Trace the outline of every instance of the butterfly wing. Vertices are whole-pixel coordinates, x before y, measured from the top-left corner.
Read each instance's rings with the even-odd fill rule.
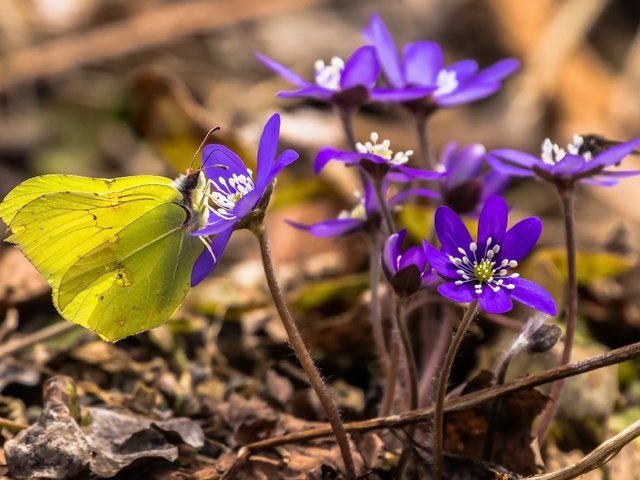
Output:
[[[184,197],[163,177],[143,177],[152,182],[159,178],[163,183],[140,183],[135,177],[127,177],[114,192],[103,180],[78,177],[71,178],[73,185],[67,185],[68,176],[47,176],[44,187],[38,182],[21,189],[23,184],[10,193],[0,209],[0,215],[9,225],[13,233],[7,240],[16,245],[48,280],[52,287],[54,304],[64,318],[93,330],[106,340],[113,341],[162,324],[176,311],[189,288],[190,270],[203,247],[199,240],[186,234],[181,228],[188,215],[181,205]],[[92,191],[55,191],[70,187]],[[37,189],[52,192],[33,197]],[[17,207],[19,197],[31,200]]]

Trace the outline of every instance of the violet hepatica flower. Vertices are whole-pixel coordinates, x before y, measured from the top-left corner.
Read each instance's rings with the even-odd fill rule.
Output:
[[[440,282],[440,278],[433,270],[428,261],[424,245],[412,246],[402,252],[402,246],[408,232],[404,229],[389,237],[385,243],[383,254],[383,269],[388,280],[397,295],[404,297],[408,297],[422,288],[434,285]]]
[[[553,183],[560,187],[567,187],[577,182],[607,186],[618,184],[618,179],[640,174],[640,170],[628,171],[617,170],[613,167],[617,165],[627,156],[640,146],[640,138],[611,146],[607,148],[591,148],[582,136],[576,134],[566,149],[560,147],[546,138],[542,145],[540,157],[515,150],[507,149],[492,150],[487,156],[487,160],[496,170],[509,175],[529,177],[536,176]]]
[[[364,46],[357,49],[346,62],[338,57],[333,57],[328,64],[321,60],[317,60],[314,65],[314,81],[310,82],[282,65],[257,52],[256,57],[266,66],[298,88],[292,91],[286,91],[278,93],[278,97],[285,98],[310,97],[345,106],[359,106],[372,98],[376,98],[377,94],[374,88],[380,72],[380,67],[375,50],[372,46]]]
[[[476,143],[470,144],[459,148],[457,142],[449,142],[442,152],[436,170],[445,172],[447,174],[439,180],[440,188],[442,195],[442,204],[451,207],[457,214],[479,213],[479,206],[483,204],[489,196],[501,193],[507,186],[510,176],[492,169],[488,169],[485,160],[486,150],[483,145]]]
[[[341,211],[336,218],[330,219],[307,225],[292,221],[287,221],[292,227],[307,231],[316,237],[331,237],[340,236],[362,231],[367,231],[378,228],[381,220],[381,212],[373,186],[370,181],[365,181],[364,195],[359,192],[355,194],[357,202],[353,209]],[[429,198],[439,198],[438,194],[432,190],[421,188],[414,188],[405,190],[390,197],[387,201],[388,205],[392,207],[412,196],[421,196]],[[383,190],[386,194],[388,184],[384,184]]]
[[[273,182],[280,171],[299,157],[296,151],[286,150],[277,156],[277,149],[280,127],[280,115],[274,114],[266,123],[260,140],[257,157],[257,170],[254,181],[254,174],[235,153],[223,145],[217,144],[207,145],[203,150],[203,162],[202,167],[208,182],[207,196],[210,202],[208,219],[205,227],[191,234],[197,236],[216,235],[209,247],[204,250],[195,263],[192,272],[191,286],[194,286],[204,279],[214,268],[223,252],[234,229],[255,210],[260,208],[273,187]]]
[[[504,59],[483,70],[479,70],[478,64],[473,60],[463,60],[444,67],[442,49],[438,43],[431,41],[418,41],[404,46],[401,58],[391,35],[380,17],[375,14],[371,17],[369,26],[364,31],[365,37],[375,46],[382,69],[391,88],[388,93],[387,101],[406,101],[410,95],[418,89],[429,92],[430,109],[453,106],[485,98],[500,89],[502,80],[516,70],[521,63],[515,59]]]
[[[459,302],[470,302],[478,300],[481,308],[490,313],[503,313],[512,309],[512,299],[550,315],[556,315],[556,306],[550,294],[540,286],[519,276],[513,270],[535,245],[541,233],[542,223],[538,217],[525,218],[507,231],[508,208],[504,199],[498,195],[488,198],[480,214],[477,235],[475,242],[459,216],[448,207],[442,206],[435,211],[435,229],[441,244],[440,251],[426,242],[425,250],[428,261],[445,282],[438,287],[438,292],[449,299]]]
[[[329,161],[334,160],[339,161],[347,165],[359,165],[376,181],[384,178],[395,181],[410,181],[414,179],[432,180],[442,177],[442,173],[406,167],[413,150],[395,152],[391,150],[390,141],[386,139],[380,142],[380,136],[374,131],[368,142],[356,144],[357,151],[348,151],[340,150],[330,147],[325,147],[319,150],[315,160],[315,172],[319,173]]]

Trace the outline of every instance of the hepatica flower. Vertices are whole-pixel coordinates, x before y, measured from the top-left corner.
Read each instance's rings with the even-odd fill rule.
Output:
[[[441,244],[440,251],[428,243],[424,246],[428,261],[445,282],[438,287],[438,292],[449,299],[459,302],[471,302],[477,299],[481,308],[490,313],[503,313],[512,309],[512,299],[550,315],[556,315],[556,306],[548,292],[538,285],[521,277],[514,270],[522,259],[530,252],[541,234],[542,222],[538,217],[525,218],[507,231],[508,208],[504,199],[498,195],[488,198],[480,214],[476,241],[474,241],[460,218],[449,207],[441,206],[435,212],[435,229]]]
[[[542,144],[540,157],[515,150],[507,149],[492,150],[487,156],[487,160],[495,169],[508,175],[529,177],[536,176],[562,187],[569,186],[576,182],[608,186],[617,184],[619,179],[630,176],[639,175],[640,171],[621,171],[614,168],[628,155],[640,146],[640,138],[611,146],[607,148],[592,148],[590,142],[586,142],[582,136],[574,134],[573,141],[566,148],[562,148],[547,139]]]
[[[278,173],[285,167],[297,159],[299,154],[292,150],[286,150],[277,156],[277,146],[280,128],[280,115],[274,114],[266,123],[260,140],[257,157],[257,171],[254,179],[253,173],[235,153],[223,145],[217,144],[208,145],[203,150],[202,168],[207,178],[208,186],[206,195],[209,201],[207,224],[191,235],[200,236],[216,235],[211,244],[200,256],[193,266],[191,285],[194,286],[204,279],[215,267],[227,244],[233,230],[242,225],[242,221],[255,211],[266,207],[263,203],[268,200],[268,196]]]
[[[483,145],[475,143],[461,147],[455,142],[449,142],[442,152],[436,170],[447,173],[439,181],[442,197],[442,204],[451,207],[456,213],[461,214],[479,212],[479,208],[489,196],[501,193],[508,184],[510,177],[507,175],[492,169],[488,169],[485,160],[486,150]]]
[[[443,60],[443,54],[440,45],[431,41],[419,41],[405,45],[400,56],[392,37],[381,18],[374,13],[368,26],[364,32],[366,38],[375,46],[382,69],[391,88],[387,100],[392,101],[407,101],[407,96],[418,91],[426,91],[430,104],[432,110],[438,107],[448,107],[470,102],[484,98],[496,92],[501,86],[501,81],[516,70],[520,64],[517,59],[504,59],[483,70],[479,70],[477,62],[470,60],[464,60],[445,66]]]
[[[348,151],[340,150],[330,147],[325,147],[319,150],[315,160],[315,172],[319,173],[330,160],[340,161],[346,165],[359,165],[376,180],[384,178],[396,181],[410,181],[414,179],[430,180],[442,177],[442,173],[417,169],[406,166],[413,152],[412,150],[394,152],[391,148],[390,141],[386,139],[381,141],[377,133],[373,132],[368,142],[356,144],[357,151]]]
[[[421,289],[439,283],[440,279],[434,271],[428,261],[425,249],[427,245],[411,246],[402,253],[402,246],[408,232],[404,229],[389,237],[385,243],[383,254],[383,269],[388,280],[397,295],[407,297]]]

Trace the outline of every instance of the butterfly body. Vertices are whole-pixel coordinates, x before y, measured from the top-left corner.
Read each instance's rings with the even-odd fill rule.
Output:
[[[199,171],[175,181],[165,177],[139,176],[110,179],[98,179],[65,175],[46,175],[27,180],[10,192],[0,205],[0,216],[13,234],[6,240],[16,245],[44,276],[51,286],[54,306],[64,318],[94,331],[105,340],[114,341],[161,325],[175,313],[189,289],[192,265],[205,247],[200,238],[189,235],[206,222],[205,179]]]

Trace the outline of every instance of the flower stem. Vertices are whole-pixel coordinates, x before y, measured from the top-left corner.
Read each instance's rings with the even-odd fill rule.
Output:
[[[578,292],[576,265],[575,224],[574,214],[575,192],[573,184],[558,190],[562,200],[565,231],[567,262],[566,316],[566,327],[564,345],[559,366],[567,365],[570,361],[577,320]],[[557,408],[558,401],[564,382],[560,380],[552,384],[550,394],[550,400],[540,419],[536,433],[540,446],[545,438],[550,424]]]
[[[379,416],[386,416],[391,413],[395,397],[397,381],[398,381],[398,372],[400,352],[400,340],[394,332],[391,342],[391,350],[389,368],[386,376],[382,402],[380,407]]]
[[[342,125],[346,143],[347,143],[350,149],[356,150],[356,142],[355,133],[353,125],[354,110],[350,108],[342,107],[337,107],[338,112]]]
[[[444,431],[444,406],[447,386],[449,377],[455,357],[464,335],[478,312],[478,301],[474,300],[469,306],[447,350],[438,381],[434,414],[434,425],[433,430],[434,434],[433,480],[441,480],[443,471]]]
[[[370,283],[371,299],[370,312],[372,328],[372,333],[377,352],[379,362],[385,375],[388,376],[390,368],[389,362],[390,362],[385,341],[384,331],[382,321],[380,299],[379,292],[381,264],[380,259],[380,234],[379,230],[375,229],[370,233],[371,248],[370,261]]]
[[[421,163],[423,168],[431,170],[434,168],[434,163],[431,156],[430,151],[428,136],[427,123],[428,115],[424,115],[419,113],[415,113],[416,131],[419,143]]]
[[[383,219],[383,226],[382,231],[385,236],[390,236],[395,230],[394,220],[387,202],[386,201],[384,191],[384,179],[373,179],[373,184],[375,193]]]
[[[417,408],[418,400],[417,375],[417,368],[412,346],[404,314],[404,306],[405,302],[404,298],[396,297],[395,316],[396,326],[402,345],[402,352],[408,373],[409,399],[409,410],[414,410]]]
[[[337,442],[340,449],[345,467],[346,477],[350,479],[356,479],[355,468],[347,435],[335,404],[331,398],[327,388],[320,375],[300,334],[286,303],[284,296],[277,282],[273,265],[270,246],[265,227],[263,223],[259,228],[251,228],[259,241],[262,260],[266,279],[277,310],[282,321],[292,347],[308,378],[332,427]]]

